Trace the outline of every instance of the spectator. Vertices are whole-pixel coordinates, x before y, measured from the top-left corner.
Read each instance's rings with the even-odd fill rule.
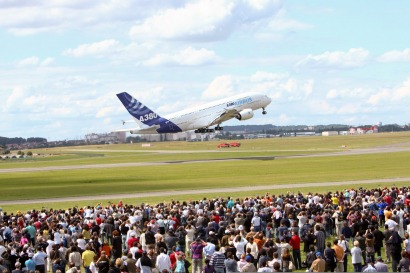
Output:
[[[310,267],[310,271],[313,272],[323,272],[327,271],[326,268],[326,263],[324,259],[322,259],[322,253],[320,252],[316,252],[316,259],[315,259]]]
[[[202,258],[203,248],[208,244],[206,243],[198,237],[195,242],[192,243],[190,247],[191,248],[192,258],[192,262],[193,266],[192,273],[201,273],[203,265],[202,264]]]
[[[378,255],[377,260],[374,266],[376,268],[377,272],[388,272],[388,268],[386,264],[384,263],[383,262],[382,258],[383,257],[379,256]]]
[[[410,272],[410,260],[407,256],[407,254],[404,250],[401,254],[401,258],[402,257],[397,267],[397,271],[400,272]]]
[[[361,272],[362,268],[362,251],[359,246],[359,242],[358,241],[354,241],[354,246],[351,250],[352,262],[354,270],[354,272]]]

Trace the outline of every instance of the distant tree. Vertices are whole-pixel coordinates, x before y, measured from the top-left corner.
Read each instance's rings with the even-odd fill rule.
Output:
[[[20,149],[17,153],[19,155],[24,155],[24,151],[23,153]]]
[[[33,155],[32,151],[28,151],[27,154],[27,156],[33,156]]]

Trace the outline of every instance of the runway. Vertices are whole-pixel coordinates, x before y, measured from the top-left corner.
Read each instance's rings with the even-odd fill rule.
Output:
[[[305,189],[311,187],[326,187],[330,185],[345,186],[349,186],[360,184],[371,184],[375,183],[386,184],[400,182],[410,182],[410,177],[396,177],[398,178],[378,179],[351,181],[332,181],[316,183],[299,183],[275,185],[252,186],[246,187],[235,187],[211,189],[202,189],[174,191],[172,190],[153,192],[131,193],[127,194],[113,194],[105,195],[50,198],[11,201],[0,201],[0,205],[32,204],[37,203],[66,202],[86,200],[108,200],[113,199],[117,200],[129,198],[157,197],[175,195],[190,195],[195,194],[218,193],[249,192],[250,195],[256,191],[278,189]],[[256,160],[278,160],[286,158],[316,157],[335,156],[343,156],[365,154],[403,152],[410,151],[410,147],[405,144],[363,149],[347,149],[343,151],[312,154],[299,154],[287,156],[265,156],[243,157],[235,157],[218,159],[200,160],[182,160],[158,162],[136,162],[103,164],[82,165],[66,166],[55,166],[31,168],[18,168],[0,169],[0,173],[25,172],[57,171],[62,170],[95,169],[148,166],[157,166],[175,164],[194,164],[219,161],[233,161]],[[178,153],[178,151],[173,152]]]
[[[410,181],[410,177],[406,177],[404,178],[376,179],[351,181],[334,181],[315,183],[298,183],[274,185],[239,187],[235,187],[211,189],[184,190],[178,191],[172,190],[153,192],[134,193],[124,194],[115,194],[91,196],[65,197],[55,198],[39,199],[8,201],[0,201],[0,205],[6,205],[29,204],[40,203],[63,202],[71,202],[86,200],[109,200],[113,199],[117,201],[122,199],[152,197],[156,197],[178,195],[207,194],[208,193],[222,193],[247,192],[251,195],[256,191],[264,190],[283,189],[302,189],[301,191],[306,192],[306,188],[313,187],[328,187],[329,185],[344,186],[352,187],[352,185],[365,184],[371,184],[376,183],[385,184]]]
[[[176,164],[193,164],[217,161],[230,161],[253,160],[269,160],[285,158],[317,157],[334,156],[343,156],[365,154],[388,153],[410,151],[410,147],[404,146],[391,146],[387,147],[380,147],[364,149],[353,149],[351,150],[347,149],[343,151],[312,154],[300,154],[285,156],[263,156],[241,157],[234,157],[218,159],[196,160],[181,160],[157,162],[133,162],[121,163],[99,164],[78,165],[58,166],[38,167],[16,168],[12,168],[0,169],[0,173],[30,172],[51,171],[69,170],[88,169],[100,169],[111,168],[130,167],[153,166]],[[181,153],[178,151],[173,151],[175,153]],[[276,153],[272,150],[272,154]],[[160,151],[152,151],[155,152],[162,152]],[[196,151],[189,151],[195,153]]]

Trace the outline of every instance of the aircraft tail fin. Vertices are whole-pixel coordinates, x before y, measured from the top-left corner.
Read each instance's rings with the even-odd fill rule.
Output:
[[[135,118],[138,123],[141,123],[145,125],[150,126],[157,124],[159,124],[162,118],[142,103],[136,99],[126,92],[122,92],[122,93],[117,94],[117,96],[129,113]]]

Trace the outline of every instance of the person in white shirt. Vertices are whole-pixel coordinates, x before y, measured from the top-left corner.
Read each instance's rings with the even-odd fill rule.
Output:
[[[249,249],[252,251],[250,252],[253,257],[257,258],[258,256],[259,251],[258,246],[254,241],[254,238],[253,237],[249,237],[248,242],[246,245],[246,250]]]
[[[185,237],[186,243],[186,249],[188,253],[189,257],[190,255],[190,246],[193,241],[194,241],[195,235],[195,231],[196,231],[195,227],[190,224],[188,224],[185,229],[185,230],[187,233]]]
[[[237,250],[236,255],[238,259],[240,259],[242,254],[245,254],[245,251],[244,246],[248,243],[247,240],[242,237],[243,236],[238,235],[235,239],[234,241],[234,245]]]
[[[164,252],[166,252],[164,248],[162,246],[160,249],[160,253],[157,257],[156,261],[156,265],[155,265],[158,270],[158,272],[163,272],[163,270],[168,270],[166,271],[171,272],[171,264],[170,257]]]
[[[354,272],[361,272],[362,268],[362,252],[359,246],[359,242],[358,241],[354,241],[354,246],[351,250],[352,259],[352,263],[354,268]]]
[[[47,255],[40,246],[37,249],[37,253],[34,255],[32,260],[35,262],[36,266],[36,272],[37,270],[41,273],[45,273],[46,271],[46,260],[48,256]]]
[[[91,273],[98,273],[98,269],[96,265],[98,258],[98,257],[96,254],[93,259],[93,263],[92,261],[89,267],[90,272],[91,270]]]
[[[387,225],[389,230],[392,231],[398,231],[398,223],[391,219],[391,217],[389,214],[388,219],[385,223],[385,225]]]
[[[48,257],[50,257],[50,253],[53,249],[53,247],[55,244],[55,242],[53,240],[49,239],[47,241],[48,244],[46,248],[46,253]],[[51,270],[51,262],[50,258],[47,258],[46,269],[47,272],[50,268]]]

